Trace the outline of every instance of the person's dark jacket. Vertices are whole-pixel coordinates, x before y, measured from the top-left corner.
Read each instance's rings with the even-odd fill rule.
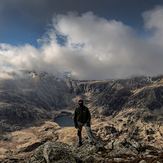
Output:
[[[74,116],[74,123],[75,127],[78,127],[78,122],[80,122],[84,124],[86,123],[88,127],[89,126],[90,126],[91,115],[89,109],[87,107],[83,105],[84,106],[80,106],[75,109]]]

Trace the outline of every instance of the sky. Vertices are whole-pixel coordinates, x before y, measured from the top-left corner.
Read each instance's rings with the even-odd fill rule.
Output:
[[[22,69],[41,71],[47,71],[51,73],[64,72],[71,72],[73,77],[80,79],[98,79],[121,78],[126,78],[131,76],[146,75],[161,75],[163,67],[161,62],[163,58],[162,48],[163,36],[163,1],[159,0],[84,0],[0,0],[0,69],[1,67],[0,77],[6,77],[6,71],[18,71]]]

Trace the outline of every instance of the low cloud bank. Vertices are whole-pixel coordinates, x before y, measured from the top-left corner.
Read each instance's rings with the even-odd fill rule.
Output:
[[[1,71],[16,71],[24,69],[26,70],[45,71],[52,73],[63,72],[71,72],[72,76],[79,79],[99,79],[120,78],[124,78],[136,75],[154,75],[163,74],[163,30],[163,7],[159,6],[150,11],[144,12],[142,15],[144,19],[144,29],[148,31],[149,35],[145,37],[138,35],[132,27],[126,25],[119,21],[105,19],[97,16],[90,12],[80,15],[73,13],[69,13],[66,15],[58,15],[54,16],[51,29],[39,40],[42,43],[40,49],[28,44],[21,46],[14,46],[0,43],[0,63]],[[0,72],[0,77],[3,75]]]

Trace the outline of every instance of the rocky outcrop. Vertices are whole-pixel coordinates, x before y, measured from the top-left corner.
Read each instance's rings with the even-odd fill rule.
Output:
[[[155,147],[151,142],[147,143],[144,141],[138,141],[124,134],[119,131],[118,126],[107,125],[108,121],[103,122],[99,122],[92,126],[93,131],[96,141],[94,145],[90,145],[88,142],[87,137],[85,132],[83,132],[83,144],[81,147],[77,147],[76,136],[76,129],[72,127],[61,128],[53,122],[47,122],[39,127],[33,127],[25,130],[13,132],[4,142],[0,141],[1,146],[0,151],[0,161],[8,163],[14,162],[18,162],[39,163],[54,163],[58,162],[61,163],[72,162],[76,163],[80,162],[87,163],[96,163],[107,162],[111,163],[126,162],[131,162],[135,163],[139,162],[143,160],[150,163],[158,161],[163,162],[163,150],[155,145]],[[2,148],[4,149],[2,152]]]
[[[63,143],[57,142],[48,142],[38,148],[31,157],[29,162],[32,163],[62,163],[70,163],[68,162],[76,163],[80,162],[85,163],[95,163],[108,162],[112,163],[125,162],[140,162],[143,160],[150,163],[150,162],[155,161],[163,161],[162,158],[162,153],[156,150],[158,149],[152,150],[151,147],[139,146],[138,147],[133,143],[128,142],[126,141],[120,142],[116,141],[115,143],[114,141],[114,148],[110,150],[109,144],[102,150],[98,150],[96,146],[92,146],[86,143],[82,146],[79,148],[73,147]]]
[[[57,143],[55,143],[48,142],[42,146],[39,147],[35,152],[33,156],[31,156],[31,158],[29,162],[30,163],[40,163],[42,162],[49,163],[53,162],[58,163],[64,162],[65,163],[70,163],[68,162],[76,163],[76,159],[75,156],[70,149],[71,148],[67,145],[62,143],[55,142]]]

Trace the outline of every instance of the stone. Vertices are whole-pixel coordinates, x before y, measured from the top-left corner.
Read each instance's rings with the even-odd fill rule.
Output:
[[[138,163],[148,163],[144,160],[142,160]]]

